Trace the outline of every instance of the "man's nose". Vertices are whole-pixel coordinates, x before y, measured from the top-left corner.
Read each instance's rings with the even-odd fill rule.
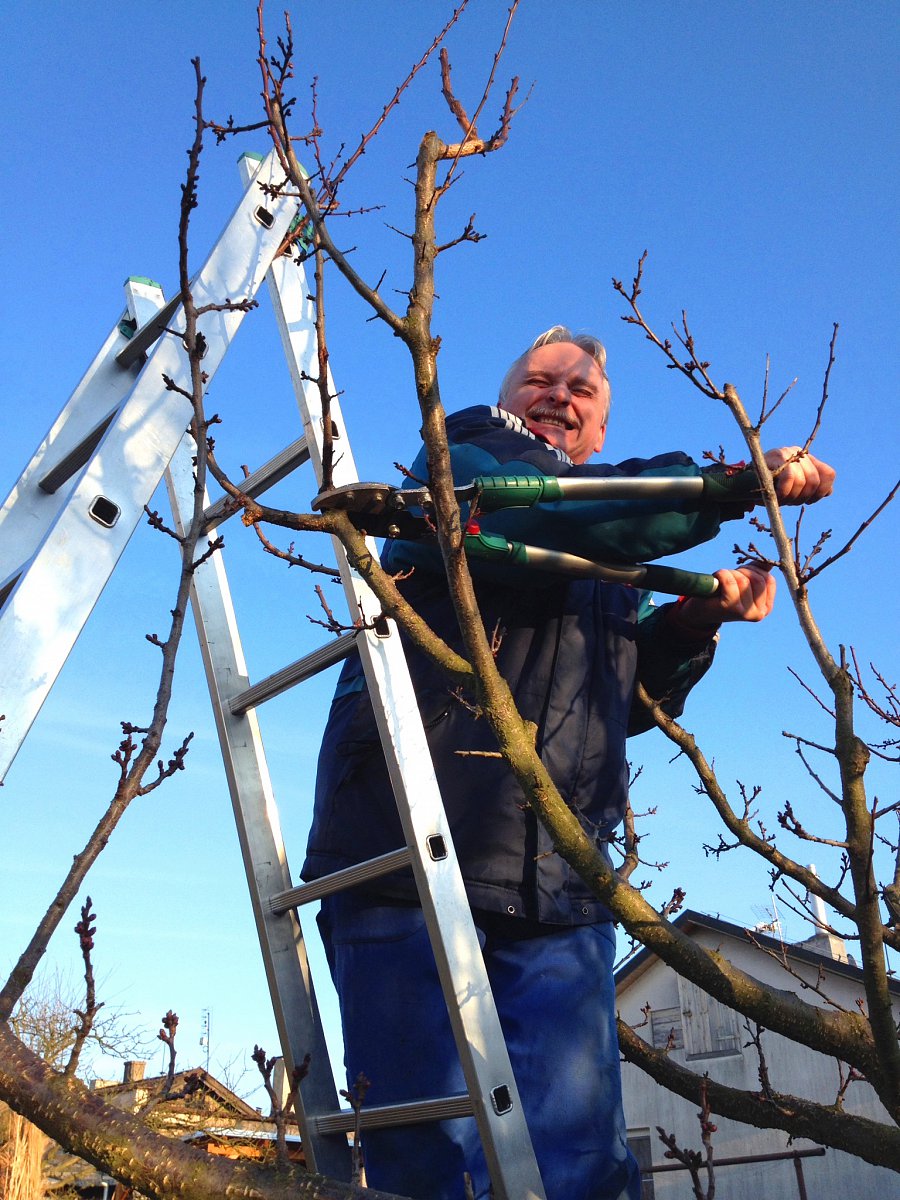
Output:
[[[555,382],[549,388],[547,394],[548,399],[553,403],[557,405],[564,405],[568,403],[569,399],[569,391],[566,385],[561,382]]]

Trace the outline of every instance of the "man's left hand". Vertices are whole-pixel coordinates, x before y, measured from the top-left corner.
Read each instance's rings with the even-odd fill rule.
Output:
[[[710,632],[722,622],[757,622],[763,620],[773,609],[776,587],[775,577],[768,571],[754,565],[734,569],[725,569],[714,572],[720,586],[713,596],[686,598],[677,605],[673,613],[673,619],[676,625],[686,632],[697,633]]]

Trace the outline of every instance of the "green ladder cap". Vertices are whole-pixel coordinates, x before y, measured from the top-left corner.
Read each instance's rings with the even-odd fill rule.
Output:
[[[299,212],[294,218],[289,226],[288,233],[293,235],[302,226],[306,227],[304,231],[304,241],[308,244],[313,232],[313,221],[303,212]]]
[[[161,284],[149,277],[137,275],[131,275],[126,279],[125,283],[136,283],[154,287],[161,290]]]
[[[239,155],[238,162],[239,162],[243,159],[250,159],[256,162],[261,162],[265,160],[265,155],[261,153],[247,151]],[[301,163],[300,165],[300,169],[305,179],[310,177],[309,173]]]
[[[239,155],[238,162],[239,162],[243,159],[250,159],[256,162],[260,162],[264,161],[265,155],[255,152],[246,151]],[[300,163],[300,169],[304,177],[309,178],[310,176],[308,171]]]

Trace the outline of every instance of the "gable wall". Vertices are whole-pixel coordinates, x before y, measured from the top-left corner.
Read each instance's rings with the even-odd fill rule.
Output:
[[[668,1092],[633,1065],[623,1064],[623,1091],[628,1130],[650,1130],[653,1164],[664,1163],[664,1148],[656,1133],[657,1124],[677,1137],[680,1145],[701,1148],[697,1106]],[[849,1196],[900,1200],[900,1176],[829,1148],[824,1157],[802,1160],[808,1196],[817,1200],[845,1200]],[[837,1062],[770,1032],[765,1032],[763,1042],[772,1088],[833,1104],[839,1080]],[[717,1194],[728,1200],[792,1200],[799,1196],[793,1161],[722,1167],[717,1174]],[[648,1001],[655,1010],[691,1004],[691,988],[682,986],[674,972],[656,959],[645,971],[618,992],[619,1014],[634,1027],[644,1020],[640,1010]],[[675,1061],[725,1084],[755,1091],[759,1089],[757,1056],[753,1048],[742,1049],[748,1039],[742,1018],[738,1018],[739,1053],[688,1059],[688,1045],[670,1052]],[[714,931],[698,930],[695,939],[707,947],[721,950],[730,960],[772,988],[798,990],[801,985],[757,948]],[[718,1128],[713,1140],[716,1156],[759,1154],[812,1147],[814,1143],[799,1139],[789,1148],[785,1132],[760,1130],[715,1117]],[[868,1084],[853,1083],[846,1096],[845,1109],[876,1119],[885,1119],[886,1113]],[[655,1200],[688,1200],[692,1195],[688,1171],[654,1175]],[[855,981],[828,974],[828,993],[842,1006],[854,1012],[859,989]],[[799,969],[810,982],[816,980],[815,967],[805,965]],[[808,990],[801,997],[811,1003],[825,1004]],[[637,1029],[638,1034],[650,1040],[650,1025]]]

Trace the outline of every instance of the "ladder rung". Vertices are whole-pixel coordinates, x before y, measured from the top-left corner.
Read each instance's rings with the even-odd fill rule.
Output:
[[[276,672],[238,694],[229,701],[231,714],[240,715],[272,698],[296,684],[304,681],[346,658],[355,646],[356,631],[339,638]]]
[[[138,330],[116,357],[117,364],[127,368],[144,356],[149,348],[162,334],[170,324],[173,316],[181,305],[181,297],[180,292],[172,299]]]
[[[449,1097],[362,1109],[359,1116],[359,1128],[385,1128],[451,1119],[473,1115],[474,1109],[470,1098],[467,1094]],[[319,1133],[326,1134],[350,1131],[356,1128],[357,1116],[352,1110],[342,1110],[336,1113],[313,1118],[312,1122]]]
[[[411,864],[412,854],[408,846],[359,864],[334,872],[327,876],[309,883],[303,884],[272,896],[269,903],[271,911],[278,916],[289,910],[401,869]]]
[[[277,455],[244,479],[240,485],[243,492],[254,498],[273,486],[309,459],[310,455],[306,437],[300,437],[285,448]],[[230,496],[223,496],[205,510],[204,517],[205,529],[211,529],[232,514],[226,510],[231,502]]]
[[[116,415],[118,407],[110,413],[75,447],[54,467],[38,481],[38,485],[45,493],[52,494],[88,462]]]

